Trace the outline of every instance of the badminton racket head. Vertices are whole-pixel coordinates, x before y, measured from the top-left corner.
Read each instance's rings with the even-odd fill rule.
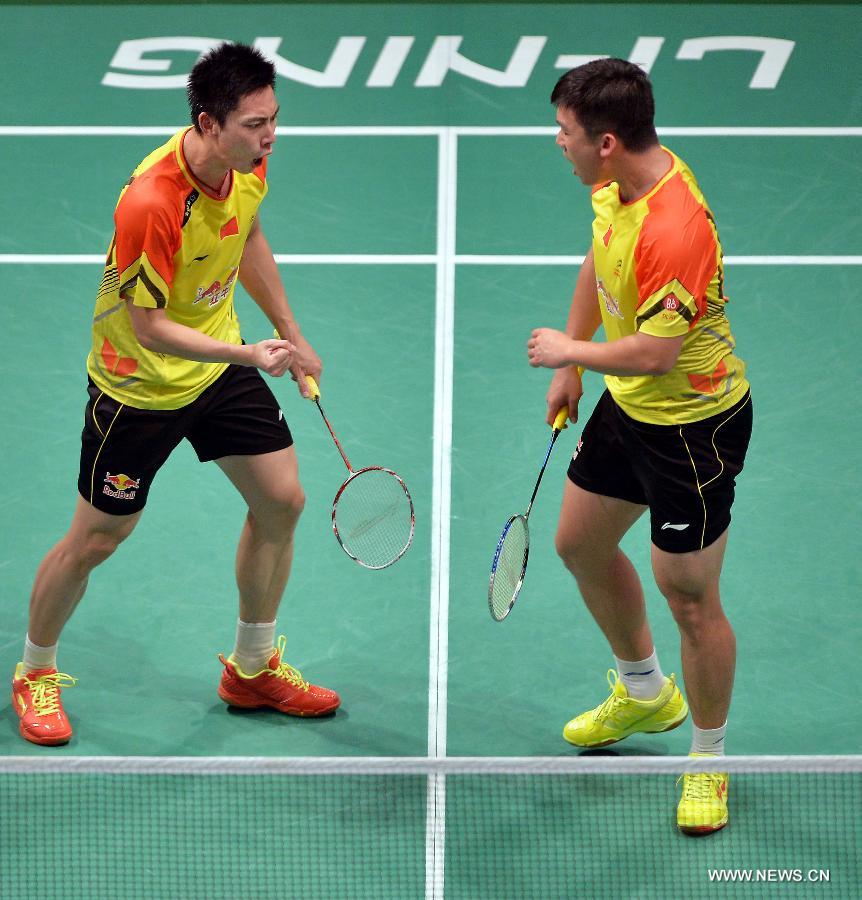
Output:
[[[404,482],[394,471],[381,467],[367,467],[352,473],[342,485],[333,501],[332,514],[333,531],[342,549],[359,564],[368,569],[383,569],[395,563],[409,548],[413,539],[415,520],[412,499]]]
[[[491,569],[488,596],[489,609],[492,616],[497,622],[506,618],[514,605],[522,586],[526,571],[529,551],[529,531],[526,517],[519,514],[511,517],[507,522],[498,541]]]

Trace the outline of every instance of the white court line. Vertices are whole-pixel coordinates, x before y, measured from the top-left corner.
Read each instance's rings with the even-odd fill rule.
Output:
[[[813,266],[862,265],[862,256],[852,255],[842,256],[834,255],[814,256],[786,255],[734,256],[724,256],[725,265],[754,266],[766,266],[770,265],[787,266],[809,265]],[[530,265],[553,266],[579,266],[584,262],[584,256],[552,255],[462,255],[455,256],[455,263],[459,265],[506,265],[519,266]]]
[[[803,126],[771,126],[713,127],[657,127],[658,134],[663,136],[730,137],[862,137],[862,127],[850,126],[846,127],[840,126],[809,127]]]
[[[450,570],[451,464],[454,340],[455,257],[457,169],[457,137],[449,130],[440,134],[438,142],[436,308],[435,327],[434,424],[432,502],[432,553],[429,658],[428,757],[437,760],[446,756],[448,653],[448,617]],[[426,797],[425,900],[444,900],[445,822],[445,774],[429,773]]]
[[[765,256],[731,256],[725,257],[725,263],[729,265],[777,265],[781,266],[786,265],[862,265],[862,256],[857,255],[839,256],[801,256],[787,255]]]
[[[11,136],[28,137],[32,136],[55,137],[113,136],[121,137],[140,136],[170,136],[188,126],[188,122],[169,126],[126,126],[72,125],[50,126],[0,126],[0,136]],[[439,137],[445,132],[453,130],[445,126],[279,126],[276,130],[276,135],[303,136],[421,136]]]
[[[434,254],[274,254],[275,261],[280,264],[340,264],[395,265],[399,264],[412,265],[436,265],[439,257]],[[0,254],[0,264],[36,264],[49,265],[53,264],[64,265],[95,264],[104,265],[105,258],[104,254]]]
[[[302,265],[440,265],[440,255],[424,254],[274,254],[276,263]],[[584,260],[584,255],[488,255],[454,254],[454,232],[447,264],[451,267],[459,265],[555,266],[580,266]],[[724,257],[725,264],[731,266],[862,266],[862,255],[803,255],[778,255],[734,256]],[[0,254],[0,264],[41,265],[104,265],[104,254]]]
[[[558,131],[554,126],[278,126],[276,134],[287,136],[439,136],[448,133],[465,136],[552,136]],[[852,126],[657,126],[657,133],[662,136],[720,137],[862,137],[862,127]],[[0,136],[34,137],[135,136],[172,135],[187,125],[179,124],[173,126],[27,125],[0,125]]]
[[[657,135],[662,136],[720,137],[862,137],[862,127],[850,126],[824,127],[816,126],[656,126]],[[488,126],[461,126],[453,129],[461,136],[554,136],[558,131],[557,127],[535,126]]]

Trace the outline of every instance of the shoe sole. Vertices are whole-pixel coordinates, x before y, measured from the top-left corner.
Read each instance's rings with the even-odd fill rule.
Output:
[[[257,709],[270,708],[285,714],[297,717],[320,717],[333,714],[341,704],[337,703],[319,710],[308,710],[288,709],[275,703],[261,702],[246,702],[240,701],[230,695],[226,694],[219,688],[218,695],[223,702],[230,706],[245,709]]]
[[[608,739],[603,741],[587,743],[577,743],[571,740],[563,734],[565,740],[574,746],[589,748],[601,748],[619,742],[636,733],[650,734],[663,733],[673,730],[683,724],[689,715],[689,709],[686,704],[683,715],[677,720],[661,728],[653,729],[645,729],[635,728],[620,737]]]
[[[44,746],[58,746],[66,744],[70,741],[72,735],[58,738],[38,738],[25,732],[24,730],[19,727],[19,731],[22,737],[27,741],[34,744]]]
[[[677,825],[678,829],[681,833],[692,836],[704,836],[713,833],[722,829],[728,824],[728,820],[726,818],[725,821],[718,825],[714,826],[685,826]]]

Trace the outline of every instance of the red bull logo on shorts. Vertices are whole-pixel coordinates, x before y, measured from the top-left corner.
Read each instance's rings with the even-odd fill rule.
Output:
[[[140,481],[124,474],[111,474],[109,471],[104,478],[103,493],[108,496],[118,499],[129,500],[134,499],[136,492],[140,485]]]

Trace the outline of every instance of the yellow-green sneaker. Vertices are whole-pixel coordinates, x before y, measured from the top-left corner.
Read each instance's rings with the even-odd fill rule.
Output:
[[[694,835],[711,833],[725,827],[728,821],[728,793],[729,777],[728,773],[699,772],[684,774],[681,779],[683,783],[682,794],[677,810],[677,825],[681,832]],[[712,754],[690,753],[690,757],[708,757]]]
[[[581,747],[601,747],[617,742],[636,732],[653,733],[668,731],[681,725],[688,715],[688,707],[675,681],[674,675],[665,678],[665,683],[658,697],[652,700],[641,700],[630,698],[624,684],[612,668],[607,674],[611,696],[597,707],[581,714],[567,723],[563,730],[563,736],[568,742]]]

